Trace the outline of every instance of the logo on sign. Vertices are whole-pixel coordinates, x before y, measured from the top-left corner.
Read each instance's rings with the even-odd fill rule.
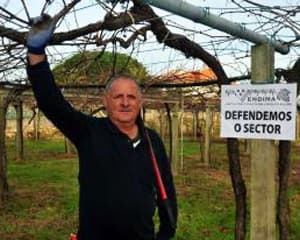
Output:
[[[282,102],[289,103],[290,101],[290,97],[291,91],[290,91],[286,88],[282,89],[278,89],[280,90],[274,89],[227,89],[225,90],[225,94],[230,97],[234,96],[235,97],[239,100],[239,103],[263,103],[265,104],[272,103],[280,101]]]

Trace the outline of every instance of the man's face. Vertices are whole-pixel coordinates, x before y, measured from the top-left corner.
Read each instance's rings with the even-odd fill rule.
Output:
[[[134,81],[129,79],[121,78],[114,81],[105,95],[103,101],[104,105],[106,108],[109,117],[117,126],[123,124],[127,125],[134,124],[141,108],[142,104],[142,98],[141,93],[138,87]]]

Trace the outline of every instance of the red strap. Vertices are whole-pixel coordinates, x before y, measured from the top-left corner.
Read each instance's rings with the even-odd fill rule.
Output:
[[[147,139],[148,145],[149,150],[152,163],[156,178],[156,179],[160,193],[161,198],[163,201],[167,199],[168,198],[166,192],[161,176],[160,171],[158,167],[157,161],[154,153],[150,138],[147,131],[145,129],[145,135]]]
[[[77,240],[77,236],[75,234],[71,233],[70,235],[70,239],[68,240]]]

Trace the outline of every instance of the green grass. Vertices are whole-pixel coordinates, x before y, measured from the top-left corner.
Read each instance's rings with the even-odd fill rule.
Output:
[[[8,166],[9,198],[6,206],[0,212],[0,239],[7,240],[67,240],[70,233],[77,230],[78,196],[77,171],[78,164],[76,155],[69,156],[64,153],[64,143],[62,139],[36,141],[26,140],[25,145],[25,161],[19,162],[14,160],[15,152],[13,143],[8,140]],[[178,228],[175,240],[234,240],[234,199],[228,169],[228,161],[226,155],[226,145],[218,143],[212,146],[213,150],[212,156],[213,166],[209,168],[202,165],[199,156],[199,143],[184,141],[184,169],[175,176],[175,181],[178,198],[179,211]],[[300,193],[299,178],[300,164],[299,153],[294,149],[290,189],[289,193],[291,206],[291,240],[300,240]]]
[[[76,231],[77,222],[78,200],[77,177],[77,161],[75,156],[66,158],[63,153],[63,141],[55,141],[43,140],[37,142],[26,141],[25,148],[26,149],[24,162],[9,161],[8,166],[9,196],[8,202],[4,209],[0,212],[0,239],[23,239],[50,239],[68,239],[69,233]],[[14,156],[13,145],[8,146],[9,151],[8,156]]]

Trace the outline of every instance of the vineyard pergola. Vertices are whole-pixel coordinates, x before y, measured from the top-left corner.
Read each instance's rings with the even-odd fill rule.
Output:
[[[238,79],[265,78],[261,80],[275,82],[299,82],[300,64],[298,57],[299,32],[300,26],[297,16],[300,10],[297,1],[284,5],[269,6],[251,1],[229,1],[232,7],[206,9],[209,16],[210,11],[215,11],[223,17],[229,16],[233,18],[246,20],[241,26],[241,30],[250,29],[257,34],[265,34],[270,41],[253,47],[250,43],[235,36],[209,28],[190,29],[170,17],[175,17],[159,11],[160,15],[149,5],[152,1],[131,0],[111,1],[51,0],[53,1],[40,1],[38,13],[48,13],[57,17],[60,21],[48,49],[49,61],[54,64],[73,52],[94,49],[101,51],[111,50],[115,52],[125,48],[134,57],[150,51],[140,50],[141,46],[146,45],[150,38],[156,42],[160,52],[167,48],[180,53],[186,58],[200,61],[209,67],[216,74],[216,80],[209,79],[201,85],[216,85],[214,93],[218,96],[219,86]],[[5,130],[6,112],[9,103],[19,104],[23,94],[28,91],[28,83],[25,72],[26,58],[26,49],[24,45],[35,7],[21,0],[17,10],[11,0],[1,1],[0,10],[0,35],[2,42],[0,49],[1,54],[0,63],[0,78],[1,84],[0,93],[0,154],[1,158],[0,167],[0,186],[1,204],[5,201],[8,183],[6,176]],[[246,200],[246,189],[241,170],[238,143],[238,139],[229,138],[227,143],[230,172],[236,203],[236,224],[235,239],[245,239],[247,207]],[[288,228],[289,218],[288,213],[287,183],[289,171],[289,155],[291,143],[287,141],[279,141],[279,195],[280,203],[277,207],[278,220],[280,239],[288,239]],[[178,82],[172,86],[161,85],[166,81],[156,75],[151,76],[145,86],[158,95],[162,89],[169,88],[173,91],[167,91],[167,96],[161,103],[171,103],[179,104],[180,95],[172,96],[174,89],[189,89],[185,82]],[[256,238],[254,232],[258,231],[257,224],[251,225],[251,238],[256,239],[275,239],[275,211],[271,212],[271,219],[267,219],[271,224],[265,223],[267,231],[263,231]],[[274,51],[273,40],[289,49],[288,62],[274,70]],[[204,98],[200,91],[196,95],[192,95],[187,105],[191,110],[205,106],[211,100]],[[93,11],[94,21],[86,23],[81,15],[83,11],[92,8],[98,9],[98,18]],[[271,142],[263,142],[255,141],[253,146],[266,146],[272,157],[275,150],[270,147]],[[148,107],[161,107],[157,99],[149,97]],[[232,75],[230,70],[238,70],[233,72],[240,72],[239,77]],[[269,59],[265,65],[254,65],[258,62],[264,64],[263,58]],[[247,64],[252,56],[253,69]],[[86,84],[79,87],[82,91],[87,91]],[[272,164],[275,172],[275,159],[271,159]],[[257,61],[253,61],[253,55],[257,55]],[[160,55],[151,58],[157,61]],[[230,57],[233,62],[225,60]]]

